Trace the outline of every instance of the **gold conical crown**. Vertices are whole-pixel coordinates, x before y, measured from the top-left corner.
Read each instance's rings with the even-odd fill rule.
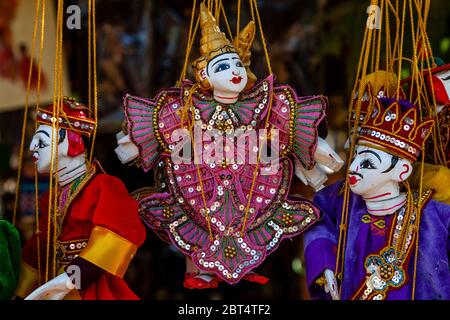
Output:
[[[200,50],[200,54],[205,57],[211,59],[218,54],[223,53],[222,49],[227,48],[226,52],[237,52],[232,46],[230,42],[226,37],[226,36],[220,29],[217,24],[215,19],[206,7],[204,3],[201,3],[200,8],[200,25],[201,29]]]

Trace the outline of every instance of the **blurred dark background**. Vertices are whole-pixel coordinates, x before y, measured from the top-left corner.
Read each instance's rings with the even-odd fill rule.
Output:
[[[151,97],[161,88],[173,86],[179,77],[184,59],[192,1],[170,0],[96,0],[97,50],[99,113],[100,124],[96,142],[95,155],[107,172],[122,179],[130,192],[141,187],[154,185],[153,173],[143,174],[142,169],[121,165],[114,152],[116,144],[115,133],[120,130],[123,119],[121,102],[124,94],[128,93],[144,97]],[[296,89],[299,95],[322,94],[329,96],[330,104],[328,119],[329,133],[328,140],[345,159],[345,153],[342,148],[346,139],[346,116],[349,97],[353,84],[367,16],[366,9],[370,1],[353,0],[278,0],[258,2],[273,69],[279,83],[288,83]],[[234,286],[223,284],[216,290],[185,290],[182,285],[185,263],[181,255],[149,231],[147,241],[137,254],[127,275],[128,283],[142,299],[225,299],[229,298],[250,299],[309,299],[305,286],[301,236],[285,243],[256,271],[270,278],[270,282],[264,286],[242,282]],[[0,112],[0,217],[10,220],[13,204],[23,110]],[[65,5],[76,4],[82,8],[82,30],[64,30],[64,50],[71,87],[71,95],[87,104],[87,0],[65,1]],[[435,55],[450,62],[450,2],[445,0],[432,0],[428,23],[428,32]],[[24,160],[18,226],[25,242],[34,231],[34,168],[27,154]],[[261,41],[257,38],[252,53],[252,69],[259,78],[267,74]],[[236,25],[237,1],[223,1],[233,33]],[[310,198],[314,192],[295,178],[290,192]],[[250,20],[248,1],[242,1],[242,26]],[[30,116],[27,144],[35,127]],[[1,5],[14,4],[16,0],[0,0]],[[330,177],[329,184],[340,178],[341,173]],[[39,186],[40,192],[46,189],[44,178]],[[196,40],[190,61],[196,58]],[[35,1],[22,0],[33,6]],[[189,67],[188,77],[192,79]]]

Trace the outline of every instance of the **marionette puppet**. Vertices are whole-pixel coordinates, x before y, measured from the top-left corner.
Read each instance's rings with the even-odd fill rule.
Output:
[[[327,100],[323,96],[298,97],[292,87],[276,85],[272,75],[258,81],[249,69],[251,45],[255,34],[255,23],[249,23],[231,43],[217,25],[212,15],[202,2],[200,9],[200,25],[201,29],[200,58],[192,63],[197,82],[184,81],[180,87],[161,90],[153,100],[127,95],[124,99],[127,131],[118,135],[117,155],[123,163],[135,160],[146,171],[155,168],[163,177],[157,181],[157,189],[162,192],[140,196],[139,207],[142,220],[164,240],[172,244],[188,258],[184,284],[186,288],[216,288],[220,280],[234,285],[242,279],[263,283],[269,280],[251,271],[263,262],[270,253],[274,252],[282,241],[300,234],[320,219],[319,209],[310,202],[288,195],[293,173],[318,190],[328,178],[324,171],[338,171],[344,163],[318,134],[318,125],[324,125]],[[248,136],[252,135],[265,143],[257,143]],[[186,154],[192,144],[195,154]],[[182,154],[183,161],[178,161],[177,154]],[[187,132],[185,122],[192,129]]]
[[[8,222],[4,220],[0,220],[0,300],[7,300],[12,297],[17,285],[19,277],[21,245],[18,231]]]
[[[407,180],[413,170],[413,164],[417,159],[434,123],[430,120],[421,122],[418,109],[406,100],[374,97],[357,134],[356,146],[348,175],[350,190],[346,225],[341,228],[346,234],[342,256],[338,252],[344,201],[343,182],[336,183],[316,193],[314,203],[323,211],[323,220],[305,233],[305,256],[307,281],[311,295],[314,299],[361,299],[365,300],[402,299],[450,299],[449,240],[450,206],[431,199],[432,191],[424,189],[421,194],[416,190],[402,188],[401,183]],[[335,279],[336,262],[341,264],[339,282]]]
[[[30,150],[39,174],[54,173],[57,186],[52,190],[58,205],[49,204],[49,193],[43,195],[40,204],[41,217],[38,224],[39,234],[32,237],[26,244],[23,250],[20,280],[16,293],[18,297],[35,300],[85,299],[89,300],[106,299],[138,299],[122,278],[137,249],[145,241],[145,229],[138,216],[138,206],[135,200],[131,198],[122,182],[116,178],[105,174],[97,162],[89,163],[86,156],[86,141],[91,135],[96,124],[89,116],[89,110],[83,105],[70,98],[65,98],[57,114],[53,106],[38,109],[36,119],[38,125],[30,145]],[[59,114],[59,127],[54,129],[54,116]],[[52,171],[52,145],[56,141],[55,153]],[[53,141],[53,132],[58,133]],[[49,219],[49,205],[52,208]]]

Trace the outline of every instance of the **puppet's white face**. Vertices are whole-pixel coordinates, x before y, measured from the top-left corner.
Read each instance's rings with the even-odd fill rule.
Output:
[[[208,64],[206,68],[207,77],[214,90],[215,95],[225,94],[228,96],[233,93],[236,97],[244,89],[247,83],[248,79],[246,70],[239,57],[236,53],[225,53],[213,58]]]
[[[31,142],[29,149],[32,154],[32,158],[37,167],[38,173],[49,173],[51,165],[52,157],[52,127],[47,125],[40,125],[36,130]],[[63,157],[67,157],[68,145],[68,141],[65,130],[59,129],[60,133],[58,134],[57,141],[58,145],[56,149],[58,157],[58,162],[62,160]]]
[[[446,70],[441,72],[435,74],[435,75],[441,82],[444,87],[446,92],[446,96],[447,100],[450,99],[450,70]]]
[[[412,169],[411,163],[407,160],[398,158],[386,152],[368,146],[356,145],[355,152],[349,171],[349,180],[350,188],[353,193],[360,195],[366,198],[370,197],[376,199],[376,197],[383,197],[388,195],[389,189],[408,178],[411,173]]]

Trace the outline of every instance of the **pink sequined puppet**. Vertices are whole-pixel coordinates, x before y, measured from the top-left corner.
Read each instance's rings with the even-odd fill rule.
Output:
[[[232,44],[220,30],[210,12],[203,3],[200,8],[200,21],[202,33],[200,48],[201,57],[192,63],[197,82],[184,81],[180,88],[162,89],[154,99],[145,99],[129,95],[123,98],[128,132],[119,134],[116,152],[122,162],[137,161],[147,171],[156,167],[162,175],[157,186],[160,192],[140,197],[140,211],[143,221],[163,239],[171,243],[188,258],[184,284],[188,288],[216,288],[220,280],[234,285],[242,279],[263,283],[269,280],[253,272],[282,241],[300,234],[320,219],[320,212],[313,204],[303,199],[288,195],[293,173],[315,188],[320,189],[327,178],[326,172],[339,170],[343,162],[324,140],[318,137],[318,126],[324,121],[327,99],[322,96],[298,97],[292,87],[275,85],[273,74],[258,81],[249,69],[251,44],[255,34],[255,25],[252,21],[242,30]],[[190,149],[195,151],[192,157]]]

